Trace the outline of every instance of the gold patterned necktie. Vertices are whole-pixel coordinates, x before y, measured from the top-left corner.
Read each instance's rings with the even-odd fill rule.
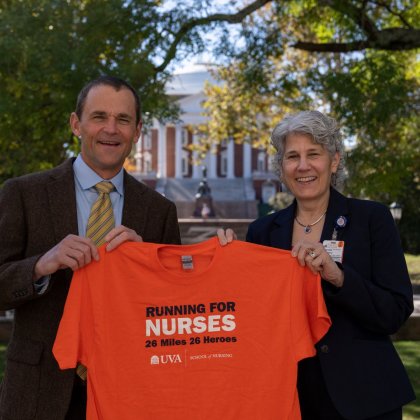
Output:
[[[86,236],[92,239],[95,245],[99,246],[106,242],[104,239],[107,234],[115,225],[115,223],[112,205],[109,193],[115,189],[111,182],[103,181],[95,185],[95,187],[99,194],[91,209],[87,225]],[[78,364],[76,370],[77,375],[84,381],[87,379],[87,369],[83,364]]]
[[[86,236],[92,239],[95,245],[99,246],[106,242],[104,239],[107,234],[115,225],[114,216],[110,197],[109,193],[115,189],[111,182],[103,181],[95,185],[95,187],[99,194],[97,199],[92,206],[86,229]]]

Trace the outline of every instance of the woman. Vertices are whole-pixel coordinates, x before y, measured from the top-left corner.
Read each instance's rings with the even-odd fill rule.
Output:
[[[290,250],[300,264],[321,275],[325,300],[333,323],[329,332],[317,345],[317,356],[303,361],[299,365],[298,386],[302,417],[309,420],[344,419],[402,419],[402,406],[415,398],[405,370],[388,336],[395,333],[413,311],[412,289],[395,224],[387,208],[379,203],[343,197],[335,188],[343,178],[343,148],[339,128],[335,120],[313,110],[287,116],[273,131],[272,142],[277,151],[276,159],[280,178],[295,197],[293,204],[287,208],[257,220],[249,226],[247,241]]]

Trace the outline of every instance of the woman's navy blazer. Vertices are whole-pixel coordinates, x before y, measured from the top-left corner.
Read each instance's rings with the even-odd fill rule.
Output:
[[[317,345],[317,353],[327,388],[334,405],[343,417],[354,420],[367,418],[393,410],[413,400],[415,396],[406,372],[390,338],[408,318],[413,310],[413,293],[398,233],[393,219],[387,207],[379,203],[345,197],[332,188],[321,241],[331,240],[338,216],[344,216],[347,221],[346,226],[337,229],[337,239],[345,242],[342,266],[344,273],[344,286],[339,289],[324,281],[323,290],[326,303],[332,322],[330,330]],[[293,227],[297,201],[287,208],[254,221],[249,227],[246,241],[288,250],[291,246]]]

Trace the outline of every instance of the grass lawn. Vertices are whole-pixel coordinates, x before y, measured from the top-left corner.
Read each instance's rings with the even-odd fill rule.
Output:
[[[399,341],[394,343],[397,350],[405,366],[408,373],[417,398],[417,400],[409,404],[404,407],[404,420],[411,420],[420,419],[420,341]]]
[[[420,285],[420,255],[415,255],[405,254],[405,256],[412,283]]]
[[[409,375],[416,394],[418,399],[404,408],[404,420],[411,420],[420,419],[420,341],[402,341],[394,343],[404,363]],[[5,354],[6,347],[4,345],[0,345],[0,379],[3,375]]]

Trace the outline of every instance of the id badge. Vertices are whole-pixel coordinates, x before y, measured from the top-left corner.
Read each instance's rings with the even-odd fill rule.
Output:
[[[343,259],[344,243],[344,241],[334,240],[323,240],[323,245],[326,251],[335,262],[337,262],[342,263]]]

